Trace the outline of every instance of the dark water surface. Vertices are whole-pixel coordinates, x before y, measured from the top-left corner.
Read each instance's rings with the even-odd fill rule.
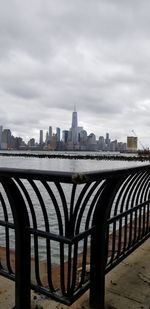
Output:
[[[99,160],[93,159],[95,160],[87,159],[68,159],[50,158],[28,157],[21,157],[11,156],[11,155],[7,157],[3,156],[0,156],[0,167],[4,167],[30,169],[44,170],[53,171],[66,171],[77,172],[92,171],[96,171],[106,169],[112,169],[128,167],[141,166],[141,165],[150,164],[147,162],[128,161],[116,160],[111,160],[111,153],[110,156],[110,160]],[[81,153],[75,153],[70,152],[70,157],[72,154],[81,155]],[[96,153],[88,153],[88,155],[91,154],[92,158]]]

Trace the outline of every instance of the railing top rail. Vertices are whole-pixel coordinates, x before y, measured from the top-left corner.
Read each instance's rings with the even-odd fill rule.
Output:
[[[0,170],[0,176],[17,177],[25,179],[45,180],[50,181],[57,181],[67,183],[74,183],[78,184],[81,183],[85,183],[98,180],[117,177],[123,175],[127,175],[133,173],[138,173],[146,171],[150,171],[150,164],[139,166],[133,167],[118,168],[112,169],[95,171],[83,172],[79,172],[75,173],[75,172],[54,171],[40,170],[13,168],[9,168],[1,167]]]

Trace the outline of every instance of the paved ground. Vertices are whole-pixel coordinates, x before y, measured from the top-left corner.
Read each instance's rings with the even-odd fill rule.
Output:
[[[150,309],[150,240],[147,240],[145,243],[106,276],[106,309]],[[89,309],[88,300],[88,292],[81,297],[79,301],[75,302],[72,306],[68,307],[59,303],[50,300],[40,296],[32,292],[32,309],[68,309],[66,308],[75,309]],[[11,309],[14,305],[14,285],[15,284],[4,278],[0,277],[0,309]]]

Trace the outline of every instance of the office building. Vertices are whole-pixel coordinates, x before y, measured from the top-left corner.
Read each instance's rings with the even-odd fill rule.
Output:
[[[87,131],[86,131],[82,129],[79,134],[79,140],[80,144],[84,144],[84,146],[87,142]]]
[[[47,146],[49,139],[49,135],[48,131],[46,131],[45,139],[45,143]]]
[[[57,142],[60,142],[60,128],[57,127],[56,130],[56,136]]]
[[[40,146],[43,146],[43,130],[40,130],[40,134],[39,143]]]
[[[103,136],[100,136],[98,142],[98,149],[102,151],[104,151],[106,147],[105,140]]]
[[[11,149],[11,133],[10,129],[4,129],[2,132],[2,139],[1,148],[7,150],[7,149]]]
[[[68,138],[69,132],[68,130],[63,130],[62,133],[62,139],[63,143],[67,144],[66,143],[68,142]]]
[[[36,139],[32,138],[28,141],[28,145],[30,149],[31,148],[33,147],[34,149],[35,145],[35,140]]]
[[[110,143],[111,141],[109,137],[109,133],[106,133],[106,140],[105,138],[106,149],[105,150],[109,151],[110,149]]]
[[[52,126],[49,126],[49,142],[53,141],[52,140]]]
[[[127,136],[127,151],[130,152],[136,152],[137,150],[137,141],[138,141],[137,137],[133,136]]]
[[[78,143],[78,124],[77,113],[75,109],[74,110],[72,114],[72,125],[71,129],[72,135],[71,139],[73,146],[76,146]]]

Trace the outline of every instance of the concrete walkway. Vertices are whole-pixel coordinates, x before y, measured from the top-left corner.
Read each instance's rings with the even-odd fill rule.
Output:
[[[110,272],[106,277],[106,309],[150,309],[150,240],[148,240],[133,253]],[[32,292],[32,309],[68,309],[66,308],[75,309],[89,309],[88,300],[88,292],[83,295],[79,300],[75,302],[72,306],[68,307]],[[11,309],[14,305],[14,283],[4,278],[0,277],[0,309]]]

